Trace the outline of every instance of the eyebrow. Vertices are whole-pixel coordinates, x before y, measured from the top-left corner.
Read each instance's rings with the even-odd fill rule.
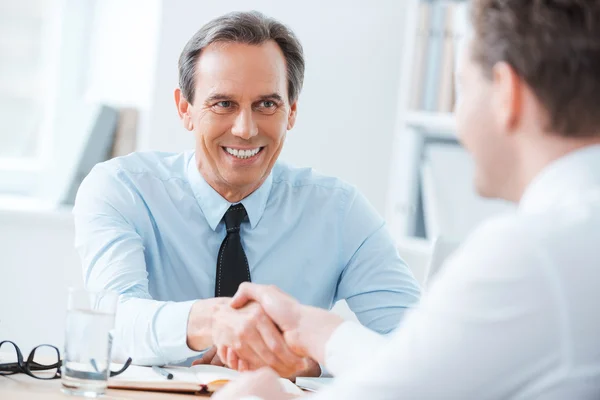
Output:
[[[214,93],[205,99],[205,103],[211,103],[221,101],[228,101],[233,100],[234,96],[224,93]],[[258,99],[258,101],[269,100],[275,100],[279,102],[283,102],[282,96],[275,92],[270,94],[261,96]]]
[[[228,100],[232,100],[233,96],[227,94],[221,93],[214,93],[205,99],[205,103],[210,103],[220,101]]]
[[[283,100],[282,96],[277,93],[272,93],[264,96],[260,96],[259,99],[260,100],[275,100],[279,102],[283,102]]]

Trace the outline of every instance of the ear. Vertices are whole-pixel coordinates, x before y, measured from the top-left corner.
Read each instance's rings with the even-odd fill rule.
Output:
[[[492,71],[493,77],[492,106],[495,117],[504,131],[509,133],[514,132],[516,127],[520,124],[522,118],[523,108],[523,96],[524,82],[509,63],[499,62],[493,67]]]
[[[191,117],[189,113],[191,107],[189,103],[185,98],[182,93],[180,88],[176,88],[174,92],[174,96],[178,113],[179,116],[183,123],[184,128],[189,131],[193,131],[193,123]]]
[[[297,111],[297,101],[296,101],[291,105],[290,110],[290,114],[289,112],[288,119],[287,130],[291,130],[294,126],[296,121]]]

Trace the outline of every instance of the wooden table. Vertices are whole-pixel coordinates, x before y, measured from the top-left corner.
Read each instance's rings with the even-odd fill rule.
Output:
[[[83,398],[66,395],[61,392],[61,383],[60,379],[45,381],[33,378],[23,374],[18,374],[9,376],[0,376],[0,400],[33,400],[37,399],[52,400],[61,400]],[[159,400],[167,399],[180,400],[187,400],[203,398],[207,398],[209,396],[199,396],[180,394],[151,392],[141,391],[108,389],[105,396],[100,399],[113,400],[134,400],[138,399]]]

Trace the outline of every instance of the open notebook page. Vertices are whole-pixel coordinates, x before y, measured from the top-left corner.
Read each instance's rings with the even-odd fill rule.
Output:
[[[234,380],[239,376],[238,372],[227,368],[208,365],[197,365],[189,368],[183,367],[165,367],[164,369],[173,374],[173,379],[169,380],[155,372],[151,367],[131,366],[123,373],[109,380],[109,386],[115,388],[121,388],[142,389],[162,391],[198,392],[207,391],[212,392],[217,390],[229,381]],[[302,394],[302,391],[288,379],[279,379],[286,392],[293,394]]]

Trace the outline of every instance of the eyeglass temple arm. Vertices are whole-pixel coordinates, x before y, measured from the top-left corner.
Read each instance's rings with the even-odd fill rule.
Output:
[[[132,358],[130,357],[129,357],[121,369],[117,371],[110,371],[110,377],[113,377],[118,375],[122,373],[130,366],[132,362]]]

